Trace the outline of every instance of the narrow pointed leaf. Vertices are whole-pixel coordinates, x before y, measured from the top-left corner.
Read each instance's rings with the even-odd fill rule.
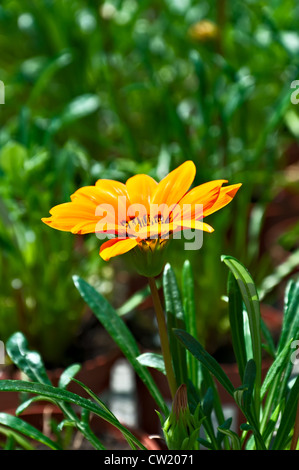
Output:
[[[189,334],[195,338],[197,338],[196,312],[195,303],[194,280],[191,267],[190,261],[186,260],[183,266],[182,281],[183,303],[184,309],[186,330]],[[190,379],[197,388],[198,380],[198,361],[194,357],[188,350],[187,355],[187,360],[188,368]]]
[[[292,352],[291,349],[292,338],[285,346],[277,356],[275,360],[270,367],[263,382],[261,390],[261,399],[263,399],[267,391],[277,376],[281,376],[282,373],[288,363],[289,358]]]
[[[289,439],[290,434],[294,425],[299,397],[299,376],[298,376],[289,394],[284,411],[282,415],[279,427],[275,438],[273,443],[272,450],[285,450],[285,447]]]
[[[0,426],[0,434],[2,434],[8,437],[8,439],[11,435],[12,437],[17,444],[21,446],[24,450],[34,450],[34,446],[26,439],[20,434],[5,426]]]
[[[164,360],[162,355],[155,353],[147,352],[149,353],[144,353],[137,357],[138,362],[144,366],[153,368],[159,371],[165,375],[166,375],[165,365]]]
[[[28,349],[28,343],[25,337],[22,332],[17,332],[11,336],[8,340],[6,344],[6,349],[8,354],[14,363],[22,371],[27,375],[30,380],[35,381],[46,384],[52,384],[48,376],[42,359],[39,353]]]
[[[257,290],[253,280],[247,269],[236,259],[230,256],[222,256],[222,261],[227,265],[237,281],[248,316],[252,344],[253,358],[255,362],[257,371],[255,393],[255,412],[258,417],[259,414],[261,378],[261,353],[262,349],[261,344],[261,320],[259,300]]]
[[[169,411],[167,406],[151,375],[146,367],[142,366],[136,359],[140,354],[138,346],[134,337],[124,322],[105,298],[90,285],[78,276],[74,276],[73,279],[76,287],[82,297],[89,306],[97,318],[122,351],[150,392],[157,404],[166,416]]]
[[[67,388],[68,384],[72,381],[73,377],[80,371],[81,367],[81,365],[79,364],[73,364],[63,371],[59,379],[59,384],[57,385],[61,388]]]
[[[295,282],[294,280],[290,280],[288,284],[285,295],[284,317],[283,320],[282,330],[277,350],[279,354],[284,348],[291,338],[298,339],[299,325],[299,281]]]
[[[239,288],[237,282],[235,278],[231,272],[229,272],[228,279],[228,287],[229,309],[229,315],[233,348],[239,371],[241,377],[243,377],[247,359],[245,341],[244,334],[243,311],[243,303]]]
[[[185,347],[202,363],[227,391],[233,397],[234,388],[230,380],[216,360],[208,353],[205,350],[199,342],[186,332],[182,330],[175,330],[175,333]]]
[[[112,418],[111,413],[109,413],[96,403],[94,403],[90,400],[80,396],[72,392],[63,389],[48,385],[35,382],[30,382],[19,380],[0,380],[0,398],[1,396],[1,391],[5,391],[26,392],[41,395],[47,398],[53,399],[57,401],[78,406],[99,416],[106,421],[110,423],[131,438],[134,443],[136,440],[135,436],[121,424],[116,420]]]
[[[220,426],[219,425],[218,430],[221,434],[222,433],[230,438],[231,442],[232,450],[241,450],[241,442],[239,436],[233,431],[229,429],[224,428]]]
[[[4,425],[18,432],[47,446],[54,450],[60,450],[60,447],[56,443],[46,436],[41,432],[28,423],[19,418],[14,416],[7,413],[0,413],[0,424]]]
[[[184,313],[180,295],[174,272],[171,266],[167,264],[163,273],[163,289],[165,301],[165,306],[167,318],[167,324],[169,339],[171,353],[176,380],[178,385],[187,382],[187,373],[186,352],[173,333],[173,329],[177,328],[180,329],[185,329],[184,317]]]

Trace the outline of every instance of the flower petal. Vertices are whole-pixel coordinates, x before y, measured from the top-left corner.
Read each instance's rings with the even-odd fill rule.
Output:
[[[161,204],[165,204],[169,206],[178,203],[187,192],[191,185],[194,179],[196,171],[195,164],[191,161],[187,161],[181,165],[177,168],[168,174],[165,178],[161,180],[157,186],[152,198],[151,203],[160,205]]]
[[[183,220],[186,219],[196,219],[201,218],[205,216],[205,212],[213,206],[217,199],[219,195],[222,184],[227,182],[227,180],[217,180],[205,183],[198,186],[189,191],[181,200],[179,204],[181,208],[183,216]]]
[[[148,214],[150,213],[150,204],[151,198],[154,192],[158,185],[158,184],[154,179],[147,175],[142,174],[140,175],[136,175],[128,179],[126,183],[126,187],[129,197],[131,204],[143,204]]]
[[[55,206],[50,211],[51,217],[42,219],[42,221],[53,228],[63,231],[82,234],[99,232],[106,233],[123,234],[124,227],[118,224],[127,218],[126,211],[128,203],[128,197],[125,185],[116,181],[108,180],[102,180],[98,186],[85,186],[76,191],[71,197],[71,202],[66,203]]]
[[[242,185],[241,182],[240,184],[236,184],[228,186],[221,188],[219,194],[218,198],[214,204],[206,211],[205,210],[204,216],[210,215],[211,214],[215,212],[224,207],[231,202],[237,192]]]
[[[127,239],[118,238],[114,238],[116,239],[111,239],[106,242],[101,246],[100,251],[100,256],[106,261],[107,261],[111,258],[125,253],[137,246],[137,242],[136,239],[126,238]]]
[[[204,231],[211,233],[215,230],[212,227],[206,223],[192,219],[193,220],[184,220],[181,225],[180,227],[180,230],[188,229],[192,229]],[[177,232],[179,229],[175,229],[174,232]]]
[[[96,206],[107,205],[111,205],[111,213],[115,214],[115,222],[127,221],[127,208],[129,204],[129,199],[126,187],[124,184],[113,180],[103,180],[105,179],[97,181],[95,186],[89,186],[83,187],[78,190],[70,197],[73,202],[79,198],[82,200],[86,199],[90,201]]]

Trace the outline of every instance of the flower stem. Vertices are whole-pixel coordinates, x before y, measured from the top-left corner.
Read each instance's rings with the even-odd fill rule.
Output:
[[[166,323],[160,299],[155,280],[154,278],[148,278],[149,284],[151,291],[152,296],[157,319],[162,351],[163,355],[168,383],[172,397],[173,399],[177,389],[176,380],[174,374],[171,357]]]

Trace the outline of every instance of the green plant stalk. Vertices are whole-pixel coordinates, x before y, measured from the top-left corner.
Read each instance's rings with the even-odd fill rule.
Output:
[[[154,278],[148,278],[149,285],[150,287],[157,319],[160,338],[163,357],[164,358],[166,374],[170,391],[173,399],[177,389],[176,380],[174,374],[171,357],[169,343],[165,318],[159,296],[155,280]]]

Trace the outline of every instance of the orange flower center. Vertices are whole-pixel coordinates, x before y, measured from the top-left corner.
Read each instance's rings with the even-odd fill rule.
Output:
[[[162,214],[154,216],[147,214],[140,217],[135,217],[128,221],[121,222],[122,226],[126,227],[126,232],[129,237],[136,237],[137,241],[142,240],[146,240],[150,241],[153,239],[157,239],[163,236],[167,238],[171,235],[172,231],[170,228],[171,220],[170,222],[171,217],[167,217],[166,220]]]

